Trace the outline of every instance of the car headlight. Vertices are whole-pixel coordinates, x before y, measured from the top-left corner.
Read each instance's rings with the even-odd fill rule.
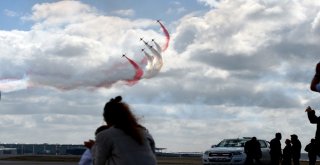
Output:
[[[204,154],[205,155],[209,155],[209,151],[205,151]]]

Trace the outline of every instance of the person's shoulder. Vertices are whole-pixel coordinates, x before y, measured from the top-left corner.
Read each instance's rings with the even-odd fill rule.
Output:
[[[113,126],[114,127],[111,127],[108,129],[104,131],[104,135],[106,136],[110,136],[116,138],[116,137],[125,135],[125,132],[119,128],[117,128]]]
[[[281,143],[279,142],[281,141],[275,138],[271,140],[270,143],[275,144]]]
[[[99,136],[105,136],[109,134],[113,134],[111,133],[115,131],[115,128],[113,126],[109,128],[102,131],[97,134],[97,138]]]

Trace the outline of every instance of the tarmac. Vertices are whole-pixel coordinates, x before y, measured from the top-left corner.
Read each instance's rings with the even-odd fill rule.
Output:
[[[17,160],[19,161],[13,160],[0,160],[0,165],[78,165],[78,162],[72,161],[62,161],[64,162],[58,161],[60,162],[56,161],[49,161],[51,162],[45,161],[33,161],[27,160],[29,161]],[[0,159],[8,158],[12,157],[16,157],[18,155],[0,155]]]
[[[78,163],[76,162],[42,162],[26,161],[4,161],[0,160],[0,165],[78,165]]]

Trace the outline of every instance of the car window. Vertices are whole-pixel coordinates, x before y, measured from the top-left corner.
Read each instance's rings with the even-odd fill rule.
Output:
[[[247,141],[251,139],[226,139],[222,141],[217,145],[215,146],[218,147],[244,147],[246,141],[247,143]],[[265,141],[263,140],[258,140],[261,146],[261,148],[267,148],[267,145]]]
[[[245,142],[249,140],[243,139],[226,139],[222,141],[216,146],[219,147],[244,147]]]
[[[265,141],[261,140],[259,140],[259,142],[261,146],[261,148],[267,148],[267,145]]]

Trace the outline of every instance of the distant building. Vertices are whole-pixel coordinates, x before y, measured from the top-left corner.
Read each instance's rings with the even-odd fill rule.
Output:
[[[162,153],[164,149],[165,150],[167,149],[165,148],[155,148],[155,152],[158,153]]]
[[[50,144],[46,143],[42,144],[17,144],[19,143],[13,144],[9,144],[5,143],[7,144],[0,144],[3,148],[10,148],[15,150],[16,154],[21,155],[80,155],[85,151],[85,147],[84,145],[64,144]],[[79,152],[83,151],[82,152],[82,153]],[[72,152],[75,151],[77,152]]]
[[[1,143],[0,146],[0,155],[10,154],[25,155],[82,155],[86,149],[85,145],[79,144],[50,144],[46,143],[40,144],[29,144],[9,143]],[[156,148],[155,150],[158,156],[159,155],[164,154],[163,151],[167,149],[165,148]]]
[[[15,148],[7,148],[3,146],[0,146],[0,155],[16,155],[17,153],[17,149]]]

